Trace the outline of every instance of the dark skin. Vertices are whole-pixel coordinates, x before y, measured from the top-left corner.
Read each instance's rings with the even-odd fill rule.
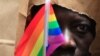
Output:
[[[89,48],[95,37],[96,32],[95,31],[95,26],[96,24],[94,20],[83,14],[79,14],[78,12],[75,12],[69,9],[62,7],[58,5],[54,4],[53,6],[55,14],[57,18],[57,20],[59,24],[64,35],[65,35],[64,33],[66,29],[68,29],[70,34],[70,38],[74,40],[74,42],[76,45],[67,44],[66,46],[66,42],[64,46],[63,44],[56,49],[51,55],[52,56],[91,56],[91,54],[89,52]],[[34,16],[37,12],[43,5],[38,5],[40,6],[33,6],[31,10],[31,14],[27,17],[26,24],[26,28]]]

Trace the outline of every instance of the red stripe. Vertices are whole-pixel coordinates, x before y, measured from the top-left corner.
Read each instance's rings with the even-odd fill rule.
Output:
[[[34,47],[34,46],[36,43],[36,42],[38,39],[40,35],[43,30],[44,26],[44,16],[41,20],[40,22],[39,20],[39,24],[38,24],[36,28],[35,26],[35,29],[32,34],[29,40],[28,41],[28,42],[23,52],[22,56],[29,56],[31,52]]]
[[[55,13],[54,12],[52,5],[50,5],[50,15]]]
[[[15,55],[16,56],[21,56],[22,53],[26,45],[27,39],[28,41],[32,33],[37,25],[37,24],[40,20],[44,14],[44,6],[43,6],[36,15],[31,22],[25,31],[24,34],[21,39],[19,43],[16,48]]]

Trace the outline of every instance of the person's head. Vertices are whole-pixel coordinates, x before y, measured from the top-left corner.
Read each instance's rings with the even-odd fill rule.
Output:
[[[63,7],[59,5],[53,4],[55,5],[52,5],[56,16],[57,20],[62,31],[64,36],[65,40],[66,41],[66,38],[69,38],[69,41],[67,43],[65,42],[65,43],[60,46],[53,52],[51,56],[90,56],[89,49],[89,48],[95,37],[96,31],[95,33],[95,28],[96,24],[95,21],[86,15],[85,14],[81,14],[77,12],[71,10]],[[31,10],[31,13],[27,20],[26,26],[27,28],[27,26],[31,20],[34,16],[36,12],[37,11],[43,6],[41,5],[36,6],[34,5]]]
[[[89,52],[89,48],[91,44],[95,37],[96,32],[95,31],[95,26],[96,24],[94,20],[83,14],[79,14],[79,13],[66,8],[62,7],[58,5],[53,5],[54,11],[58,21],[59,25],[60,26],[62,31],[64,35],[65,40],[67,38],[69,38],[69,42],[68,42],[57,48],[53,54],[51,55],[54,56],[69,56],[67,55],[72,56],[89,56],[90,55]]]

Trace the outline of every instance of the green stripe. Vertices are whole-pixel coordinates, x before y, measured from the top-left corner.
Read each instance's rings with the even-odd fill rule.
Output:
[[[37,56],[44,56],[44,50],[43,46],[42,46]]]
[[[57,21],[53,21],[48,23],[49,25],[49,29],[58,28],[59,26]]]

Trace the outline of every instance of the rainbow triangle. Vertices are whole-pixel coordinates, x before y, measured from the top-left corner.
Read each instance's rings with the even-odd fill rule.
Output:
[[[58,23],[53,9],[52,4],[50,7],[50,11],[48,23],[48,43],[46,56],[50,56],[55,50],[55,49],[61,45],[62,43],[63,45],[64,39],[64,38],[61,30]]]

